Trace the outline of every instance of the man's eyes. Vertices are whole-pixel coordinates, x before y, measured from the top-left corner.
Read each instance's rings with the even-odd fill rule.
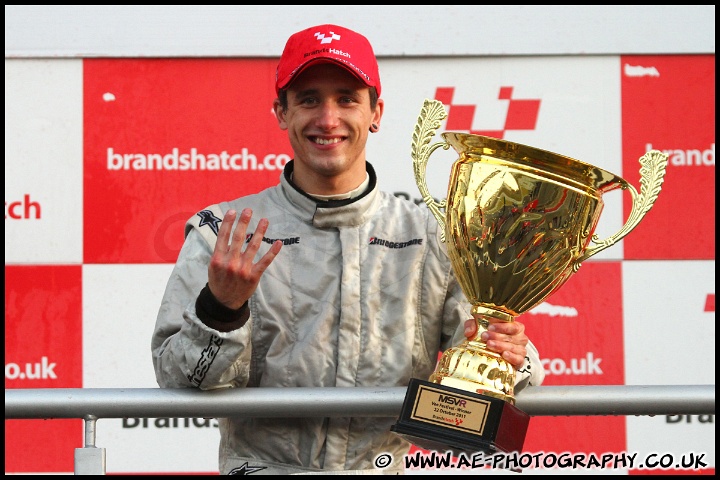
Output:
[[[320,99],[317,97],[307,97],[299,99],[299,103],[306,105],[313,105],[321,103]],[[337,102],[343,104],[349,104],[356,103],[356,99],[351,96],[345,96],[337,98]]]

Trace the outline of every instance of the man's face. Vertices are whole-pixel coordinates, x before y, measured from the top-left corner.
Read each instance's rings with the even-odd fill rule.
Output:
[[[327,190],[355,188],[365,177],[365,148],[371,124],[379,124],[384,103],[380,99],[375,109],[371,111],[369,88],[344,68],[331,64],[317,64],[306,69],[291,84],[288,90],[288,108],[284,113],[276,101],[275,111],[281,129],[287,129],[295,160],[294,179],[299,186],[310,193],[324,194],[335,193]]]

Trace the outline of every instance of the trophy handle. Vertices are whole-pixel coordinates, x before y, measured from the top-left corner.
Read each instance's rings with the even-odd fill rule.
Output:
[[[415,179],[423,200],[440,225],[441,233],[441,241],[445,243],[445,220],[443,212],[447,204],[445,199],[440,202],[436,202],[429,192],[426,181],[426,168],[430,155],[438,148],[449,149],[450,145],[444,141],[428,145],[447,114],[441,101],[425,99],[424,103],[413,133],[412,148],[411,152]]]
[[[579,258],[573,263],[573,271],[577,271],[583,261],[605,249],[611,246],[624,237],[635,228],[645,215],[652,207],[660,191],[665,175],[669,156],[657,150],[650,150],[639,159],[641,166],[640,172],[641,176],[640,182],[641,186],[640,193],[631,185],[625,182],[621,188],[629,190],[632,197],[632,208],[626,223],[618,232],[604,240],[600,241],[598,235],[594,234],[591,239],[595,246],[589,246]]]

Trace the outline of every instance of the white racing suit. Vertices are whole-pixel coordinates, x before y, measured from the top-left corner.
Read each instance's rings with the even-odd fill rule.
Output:
[[[435,368],[439,351],[462,342],[464,322],[471,317],[470,306],[453,275],[444,245],[439,241],[438,223],[427,208],[378,190],[374,171],[368,163],[369,185],[364,194],[350,200],[322,202],[309,197],[291,183],[292,161],[281,176],[280,184],[246,197],[208,207],[193,217],[186,225],[186,239],[164,293],[152,339],[152,356],[158,384],[162,387],[192,387],[206,390],[225,387],[406,387],[411,377],[427,380]],[[329,470],[370,470],[377,454],[389,453],[395,461],[385,472],[403,473],[402,460],[411,445],[390,431],[394,418],[351,417],[343,418],[220,418],[219,473],[283,474]],[[208,268],[221,218],[228,209],[250,208],[254,213],[247,233],[251,235],[261,217],[270,220],[257,260],[277,238],[283,240],[283,248],[264,274],[241,317],[219,322],[211,318],[216,311],[203,308],[199,299],[208,279]],[[539,385],[544,375],[535,346],[529,343],[526,364],[516,375],[516,392],[528,384]]]

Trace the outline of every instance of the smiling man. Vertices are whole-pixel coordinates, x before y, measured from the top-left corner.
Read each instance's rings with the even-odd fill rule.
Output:
[[[470,307],[454,276],[438,231],[438,223],[426,208],[379,190],[373,167],[366,157],[367,138],[380,129],[384,107],[377,61],[369,41],[358,33],[338,25],[320,25],[293,34],[288,40],[277,69],[274,111],[280,129],[287,131],[294,155],[280,176],[279,184],[255,194],[208,206],[187,221],[185,242],[167,285],[152,338],[152,354],[158,385],[169,388],[188,387],[203,389],[269,387],[406,387],[410,378],[428,378],[435,367],[438,353],[475,334]],[[339,418],[220,418],[219,469],[224,474],[354,473],[403,473],[402,460],[411,444],[390,431],[393,418],[347,417]],[[522,322],[499,324],[487,334],[488,348],[499,353],[518,370],[515,391],[542,382],[543,373],[536,350],[526,335]],[[379,472],[374,461],[380,455],[393,460]]]

